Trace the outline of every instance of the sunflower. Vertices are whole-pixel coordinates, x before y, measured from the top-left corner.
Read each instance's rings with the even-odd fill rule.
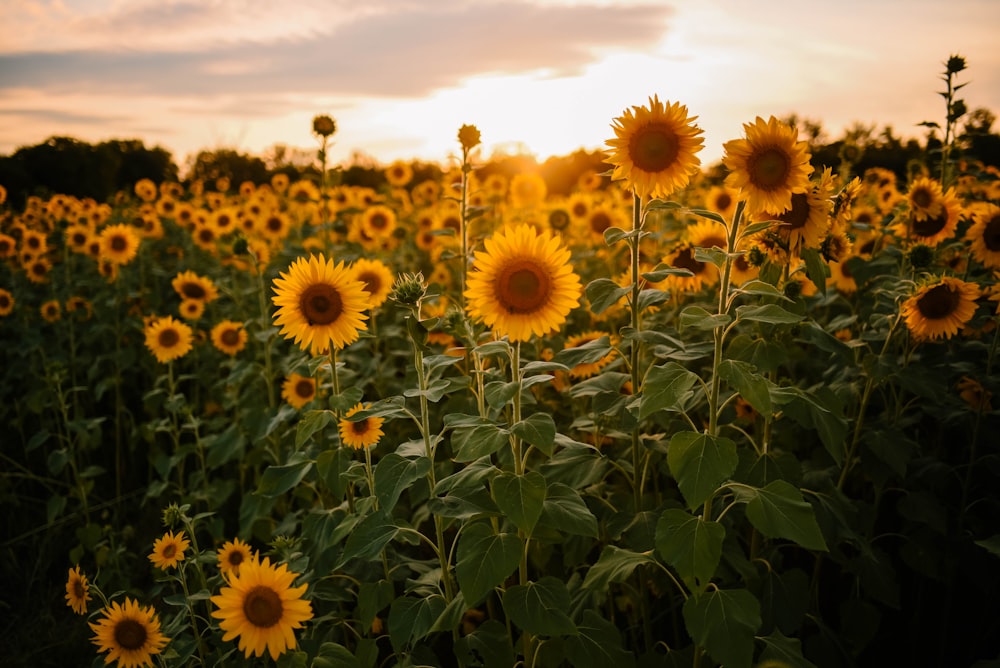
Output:
[[[934,247],[954,236],[963,210],[953,188],[949,188],[941,198],[935,214],[923,216],[911,215],[907,221],[912,241]],[[899,228],[900,233],[905,233],[903,229]]]
[[[189,326],[169,316],[155,318],[144,327],[145,344],[160,363],[166,363],[184,356],[192,349],[192,331]]]
[[[66,601],[68,606],[76,613],[82,615],[86,614],[87,610],[87,601],[91,600],[89,589],[89,584],[87,576],[80,572],[79,565],[77,565],[73,568],[69,569],[67,582],[65,587],[66,591]]]
[[[719,213],[725,220],[730,220],[735,212],[736,205],[739,199],[739,192],[731,189],[723,185],[717,185],[711,187],[705,197],[705,205],[706,209]]]
[[[82,224],[73,224],[66,227],[64,234],[66,245],[74,252],[82,254],[86,254],[87,250],[87,245],[91,238],[92,234],[90,227]]]
[[[569,372],[570,377],[577,379],[585,379],[595,375],[614,360],[617,353],[613,350],[606,355],[595,362],[578,364],[572,368]],[[610,336],[607,332],[603,332],[598,330],[591,330],[570,337],[566,340],[564,348],[567,349],[576,348],[605,336]]]
[[[967,232],[966,238],[970,243],[970,249],[973,257],[986,267],[993,269],[1000,269],[1000,207],[990,202],[975,210],[972,216],[973,223]]]
[[[127,264],[132,261],[139,249],[139,238],[132,227],[122,222],[115,225],[109,225],[102,230],[99,237],[101,242],[101,260],[119,265]]]
[[[914,179],[909,188],[906,198],[910,217],[919,220],[940,216],[942,203],[944,196],[941,184],[937,181],[928,177],[923,176]]]
[[[270,182],[272,187],[276,193],[283,194],[288,188],[290,181],[288,173],[277,173],[272,176]]]
[[[818,188],[812,187],[807,192],[791,194],[790,205],[784,212],[767,211],[756,214],[753,218],[758,221],[775,220],[780,222],[775,231],[785,240],[790,252],[797,253],[803,248],[817,248],[829,229],[830,223],[829,215],[832,209],[832,201]]]
[[[265,557],[263,561],[253,558],[242,563],[238,572],[227,576],[228,586],[210,600],[218,607],[211,615],[220,620],[219,625],[224,632],[223,642],[238,638],[238,647],[245,652],[245,657],[262,656],[266,650],[275,661],[286,649],[294,649],[297,643],[292,630],[302,627],[302,623],[313,617],[311,603],[301,598],[307,586],[291,587],[298,574],[288,571],[286,564],[275,566]]]
[[[61,318],[61,306],[59,300],[49,300],[40,305],[40,312],[43,319],[52,324]]]
[[[37,230],[24,229],[21,240],[21,248],[22,252],[27,252],[33,255],[42,255],[48,251],[47,235]]]
[[[510,182],[509,193],[511,204],[517,208],[526,208],[540,205],[545,200],[548,190],[546,182],[541,175],[531,172],[521,172],[514,175]]]
[[[398,188],[406,186],[413,179],[413,171],[409,164],[401,160],[397,160],[388,166],[384,172],[387,182],[392,186]]]
[[[256,557],[256,553],[253,552],[248,544],[237,538],[233,540],[225,542],[217,551],[217,558],[220,571],[225,575],[230,573],[235,574],[239,574],[241,564],[250,561]]]
[[[364,258],[360,258],[353,263],[350,268],[354,280],[362,282],[369,295],[369,308],[374,309],[382,305],[386,300],[391,291],[394,278],[392,271],[381,260],[371,260]]]
[[[147,178],[143,178],[136,182],[134,186],[134,192],[140,199],[146,202],[151,202],[155,200],[158,194],[156,184],[151,180]]]
[[[179,296],[184,300],[196,300],[207,304],[218,297],[218,290],[214,283],[211,279],[197,275],[192,271],[188,270],[177,274],[172,280],[171,285]]]
[[[655,94],[645,107],[634,106],[615,119],[612,125],[617,138],[605,141],[610,148],[607,162],[615,166],[611,180],[625,180],[629,188],[642,198],[647,196],[665,198],[688,185],[691,176],[699,172],[700,160],[696,155],[703,147],[702,131],[694,122],[698,117],[689,117],[687,107],[679,103],[661,102]]]
[[[365,210],[361,219],[361,228],[365,235],[372,239],[382,240],[391,237],[397,226],[397,220],[395,212],[387,206],[378,204],[370,207]]]
[[[375,446],[384,434],[381,428],[384,422],[383,417],[370,417],[353,420],[350,419],[354,414],[366,408],[363,404],[359,403],[349,410],[339,422],[338,427],[342,442],[358,450]]]
[[[621,226],[623,221],[618,209],[609,203],[603,203],[592,206],[582,222],[585,236],[595,243],[603,245],[605,240],[604,233],[608,228]]]
[[[95,634],[92,640],[100,652],[108,652],[105,663],[117,660],[119,668],[137,668],[153,665],[152,656],[160,653],[169,640],[161,632],[160,623],[152,607],[140,607],[137,601],[126,596],[124,606],[114,602],[102,610],[103,618],[96,623],[88,624]]]
[[[902,313],[908,328],[916,339],[921,340],[929,339],[950,338],[958,333],[960,327],[968,322],[976,311],[976,300],[980,293],[978,286],[953,277],[945,276],[936,281],[920,288],[902,304]]]
[[[210,253],[214,253],[218,250],[217,245],[219,236],[215,228],[199,219],[195,219],[195,222],[191,231],[191,237],[194,243],[200,248]]]
[[[278,309],[274,316],[274,322],[282,328],[280,333],[315,355],[327,353],[331,346],[340,349],[356,341],[361,330],[367,330],[365,311],[369,304],[369,294],[364,288],[364,283],[353,278],[351,271],[341,262],[337,264],[321,255],[295,259],[287,272],[274,280],[275,295],[272,299]]]
[[[850,255],[842,261],[833,261],[829,262],[830,276],[827,280],[828,285],[832,285],[841,293],[847,295],[854,294],[857,289],[857,284],[851,272],[848,261],[859,255]]]
[[[245,348],[247,341],[247,333],[243,328],[241,323],[230,320],[224,320],[213,327],[210,333],[210,337],[213,344],[218,350],[230,356],[234,356]]]
[[[15,300],[11,292],[5,289],[0,289],[0,316],[7,316],[12,312],[15,304]]]
[[[7,258],[13,256],[16,252],[17,243],[15,238],[9,235],[0,233],[0,258]]]
[[[311,377],[303,376],[296,373],[291,373],[282,384],[282,398],[295,408],[299,409],[303,407],[315,398],[316,392],[316,381]]]
[[[548,232],[540,233],[528,225],[505,228],[484,242],[485,250],[476,252],[473,270],[468,277],[468,287],[465,294],[469,316],[482,321],[499,336],[507,335],[513,341],[527,341],[533,335],[543,336],[558,330],[572,309],[578,305],[582,290],[580,279],[570,264],[570,251]]]
[[[205,302],[195,299],[182,299],[178,309],[180,316],[186,320],[192,321],[200,319],[205,310]]]
[[[149,560],[156,566],[164,570],[178,566],[179,562],[185,559],[185,551],[191,543],[186,539],[183,530],[175,534],[169,531],[154,542],[152,554],[148,555]]]
[[[759,116],[753,124],[744,123],[745,138],[728,141],[724,145],[723,165],[731,171],[725,180],[725,185],[740,192],[742,198],[746,199],[748,213],[753,214],[764,211],[783,212],[791,208],[793,194],[806,193],[809,188],[809,177],[813,170],[806,142],[797,141],[797,130],[771,116],[767,122]]]
[[[83,320],[89,320],[93,314],[92,304],[87,300],[80,296],[70,296],[65,303],[65,309],[67,313],[79,312],[78,319]]]
[[[278,242],[287,237],[290,231],[292,222],[290,218],[285,212],[277,210],[272,210],[261,217],[259,224],[257,227],[261,235],[270,241]]]

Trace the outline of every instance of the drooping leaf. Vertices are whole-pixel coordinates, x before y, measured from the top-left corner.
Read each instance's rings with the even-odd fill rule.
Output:
[[[737,320],[762,322],[770,324],[790,324],[799,322],[805,318],[801,315],[793,313],[775,304],[765,304],[761,305],[747,305],[736,307]]]
[[[555,423],[550,413],[538,412],[512,425],[510,429],[513,433],[524,441],[534,446],[547,455],[551,455],[553,451],[553,446],[556,429]]]
[[[745,362],[728,359],[722,361],[719,367],[719,374],[725,380],[759,413],[766,417],[772,415],[772,406],[769,387],[770,383],[765,377],[755,371],[751,365]]]
[[[382,456],[374,470],[375,486],[375,492],[379,502],[379,506],[387,511],[391,512],[402,493],[417,480],[423,478],[427,473],[430,467],[430,462],[425,456],[412,459],[405,458],[395,453],[389,453]]]
[[[509,432],[492,422],[485,420],[480,420],[477,424],[454,428],[452,435],[452,446],[455,452],[455,460],[459,462],[470,462],[495,452],[509,442]]]
[[[599,537],[597,520],[578,493],[568,486],[557,482],[549,483],[539,524],[556,529],[566,534],[579,535],[595,538]]]
[[[606,592],[611,582],[622,582],[628,579],[636,568],[641,565],[656,562],[650,553],[636,552],[620,548],[613,545],[606,545],[602,551],[598,561],[591,566],[583,583],[583,588],[597,591]]]
[[[500,621],[490,619],[486,621],[471,633],[460,638],[455,645],[457,658],[464,659],[466,665],[476,665],[480,660],[484,668],[509,668],[515,665],[515,653],[505,626]]]
[[[552,576],[545,576],[538,581],[511,587],[505,591],[502,600],[504,611],[517,626],[523,630],[537,635],[552,636],[568,635],[576,633],[576,626],[566,613],[570,608],[570,594],[564,582]]]
[[[651,367],[643,380],[641,387],[641,397],[639,407],[639,419],[644,419],[660,410],[676,410],[691,389],[698,381],[698,376],[681,365],[673,361],[660,365]]]
[[[546,480],[539,472],[532,471],[522,475],[505,472],[494,478],[492,482],[492,496],[500,510],[521,530],[530,535],[542,512],[547,490]]]
[[[395,650],[399,653],[413,642],[419,640],[428,634],[436,621],[445,610],[446,604],[444,597],[437,594],[425,597],[417,598],[409,596],[402,596],[396,599],[391,605],[388,619],[388,628],[390,639]]]
[[[272,498],[279,496],[287,492],[300,483],[313,467],[313,461],[305,460],[278,466],[269,466],[262,475],[256,493],[262,496]]]
[[[657,521],[655,541],[657,553],[664,561],[672,566],[692,590],[701,590],[710,582],[720,562],[725,534],[725,528],[718,522],[708,521],[679,509],[666,509]]]
[[[739,463],[736,444],[728,438],[693,432],[676,432],[671,439],[668,448],[668,466],[690,509],[695,509],[706,501],[722,482],[731,476]]]
[[[398,533],[399,529],[385,511],[381,510],[364,518],[349,535],[345,544],[344,550],[338,561],[337,568],[341,567],[353,559],[367,560],[376,558]]]
[[[487,594],[500,584],[518,567],[523,551],[523,543],[514,533],[495,533],[488,522],[473,522],[464,529],[460,537],[457,549],[456,574],[459,586],[469,607],[474,607],[480,604]]]
[[[684,603],[682,612],[686,627],[693,640],[704,648],[713,659],[729,668],[751,668],[754,650],[754,636],[761,623],[759,604],[753,594],[744,589],[717,589],[690,596]]]
[[[827,546],[817,523],[813,507],[804,500],[798,488],[783,480],[776,480],[761,488],[753,488],[746,510],[746,515],[755,528],[768,537],[792,540],[808,550],[827,551]]]
[[[616,626],[592,610],[584,610],[582,622],[577,626],[578,634],[567,637],[565,643],[567,657],[575,668],[630,668],[636,665],[633,653],[623,648],[621,636]]]
[[[631,286],[621,287],[615,281],[605,278],[599,278],[590,282],[586,287],[586,296],[591,305],[590,309],[593,314],[599,315],[612,306],[630,292]]]

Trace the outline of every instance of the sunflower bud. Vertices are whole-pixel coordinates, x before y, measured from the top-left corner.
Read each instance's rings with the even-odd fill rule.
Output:
[[[422,271],[415,274],[403,273],[395,281],[391,292],[389,298],[401,305],[414,307],[418,305],[426,293],[426,287]]]
[[[246,237],[240,235],[234,242],[232,251],[234,255],[243,255],[248,253],[249,247]]]
[[[965,58],[957,54],[949,57],[948,61],[946,63],[946,70],[947,74],[955,74],[966,69],[967,64]]]
[[[788,280],[784,286],[784,295],[790,299],[796,299],[802,294],[802,284],[797,280]]]
[[[333,118],[324,114],[314,117],[312,127],[314,133],[322,137],[328,137],[334,134],[336,130],[336,124]]]
[[[750,265],[755,267],[759,267],[763,265],[767,258],[767,254],[758,247],[754,245],[747,254],[747,259]]]
[[[933,264],[935,257],[934,249],[924,244],[917,244],[911,248],[908,254],[908,258],[913,268],[919,270],[928,268]]]
[[[186,511],[191,507],[187,504],[179,506],[175,503],[171,503],[162,511],[162,521],[164,526],[170,528],[187,520]]]
[[[464,124],[459,130],[458,137],[463,150],[468,151],[480,144],[481,140],[480,132],[476,126]]]

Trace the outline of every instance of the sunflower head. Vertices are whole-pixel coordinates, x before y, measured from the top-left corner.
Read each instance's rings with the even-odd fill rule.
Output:
[[[147,557],[154,565],[164,570],[175,567],[185,559],[185,550],[191,545],[182,530],[175,535],[172,531],[168,531],[160,538],[155,541],[152,553]]]
[[[239,575],[240,566],[244,563],[248,562],[257,557],[248,544],[237,538],[233,540],[225,542],[217,551],[217,558],[220,571],[226,575],[230,574]]]
[[[481,139],[481,133],[475,125],[462,124],[458,132],[458,139],[464,151],[469,151],[480,143]]]
[[[687,107],[679,103],[661,102],[655,94],[646,106],[634,106],[615,119],[612,124],[616,137],[606,142],[609,147],[607,161],[614,166],[612,180],[623,180],[637,196],[665,198],[688,185],[690,178],[700,170],[700,160],[696,155],[703,147],[702,131],[694,122],[698,117],[689,117]]]
[[[189,326],[169,316],[154,318],[146,325],[144,330],[146,347],[152,352],[159,362],[166,363],[184,356],[192,349],[193,332]]]
[[[358,339],[360,331],[366,330],[367,311],[370,295],[364,288],[364,283],[355,279],[343,262],[337,264],[321,255],[295,259],[287,272],[274,280],[275,295],[272,300],[278,308],[274,316],[275,324],[281,327],[280,333],[314,355],[325,354],[332,348],[341,349]]]
[[[218,350],[230,356],[234,356],[246,347],[248,335],[241,323],[229,320],[224,320],[213,327],[210,333],[210,337],[213,344]]]
[[[792,194],[806,192],[809,187],[809,177],[813,170],[806,142],[798,141],[797,130],[772,116],[766,121],[759,116],[754,123],[744,124],[745,137],[725,142],[723,164],[731,171],[724,181],[726,185],[740,192],[742,198],[746,200],[748,213],[775,212],[780,213],[792,208]]]
[[[570,251],[548,232],[539,232],[528,224],[505,228],[484,242],[485,250],[477,252],[465,295],[469,314],[472,318],[481,320],[499,336],[507,336],[513,341],[528,341],[533,335],[543,336],[558,330],[579,302],[582,290],[579,276],[574,272],[570,263]]]
[[[282,398],[295,408],[299,409],[303,407],[315,398],[316,394],[316,382],[314,378],[291,372],[284,382],[282,388]]]
[[[89,583],[86,575],[80,572],[79,564],[69,570],[66,586],[66,600],[67,604],[76,613],[82,615],[86,614],[87,610],[87,601],[91,600],[89,589]]]
[[[88,624],[95,635],[91,640],[98,648],[98,652],[107,652],[105,663],[117,661],[120,666],[136,667],[152,665],[152,656],[161,653],[169,639],[162,634],[160,623],[152,607],[140,606],[136,600],[126,597],[123,606],[115,601],[102,610],[102,617],[98,622]]]
[[[339,433],[344,444],[358,450],[375,446],[384,434],[381,428],[384,422],[383,418],[376,416],[351,419],[355,414],[367,408],[364,404],[359,403],[349,410],[338,424]]]
[[[941,338],[949,339],[958,333],[959,329],[971,320],[976,310],[976,300],[980,295],[978,284],[966,282],[954,277],[945,276],[921,286],[909,299],[904,302],[901,311],[910,332],[918,340],[933,340]]]

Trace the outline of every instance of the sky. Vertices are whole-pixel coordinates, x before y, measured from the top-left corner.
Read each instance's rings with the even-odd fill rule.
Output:
[[[951,54],[962,54],[970,65],[958,80],[969,84],[959,92],[970,109],[985,107],[1000,115],[1000,51],[995,42],[1000,23],[999,0],[482,0],[6,0],[0,4],[0,156],[60,134],[91,142],[135,138],[170,151],[182,169],[199,150],[232,149],[264,156],[277,144],[314,151],[319,143],[311,133],[311,119],[327,113],[338,122],[328,160],[347,164],[357,152],[382,165],[397,159],[447,162],[458,152],[457,131],[465,123],[481,130],[484,154],[526,152],[538,158],[604,148],[614,118],[652,97],[684,104],[704,131],[703,164],[721,159],[723,142],[742,136],[744,125],[757,117],[792,115],[821,122],[831,140],[856,123],[892,127],[897,137],[924,137],[921,120],[944,121],[942,65]]]

